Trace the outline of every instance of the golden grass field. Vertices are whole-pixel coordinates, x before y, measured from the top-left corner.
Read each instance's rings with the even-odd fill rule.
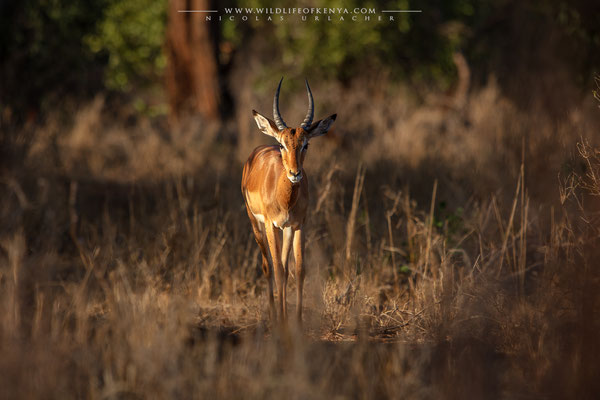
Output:
[[[128,105],[115,111],[100,96],[89,104],[72,105],[72,120],[59,113],[43,125],[3,134],[12,157],[3,160],[0,202],[0,398],[121,399],[154,398],[265,398],[318,399],[367,398],[466,399],[592,398],[600,392],[599,286],[600,226],[600,157],[598,134],[600,110],[590,93],[559,113],[549,112],[543,99],[524,108],[505,96],[492,79],[460,102],[439,102],[440,93],[417,100],[403,87],[342,88],[332,84],[314,85],[318,116],[339,113],[330,137],[314,139],[305,163],[311,190],[311,212],[308,220],[304,326],[280,330],[270,323],[258,248],[253,237],[239,188],[243,162],[254,146],[272,141],[255,129],[250,110],[269,111],[272,93],[242,89],[238,102],[239,113],[231,122],[212,126],[190,117],[174,128],[162,121],[137,115]],[[288,92],[282,110],[292,123],[303,115],[305,96]],[[295,279],[290,277],[288,307],[293,310]]]

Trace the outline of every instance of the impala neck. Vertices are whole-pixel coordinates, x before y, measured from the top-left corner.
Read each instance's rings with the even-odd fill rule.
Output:
[[[287,177],[284,170],[279,176],[279,180],[277,186],[277,201],[282,209],[289,210],[295,205],[298,198],[301,181],[295,184],[292,183]]]

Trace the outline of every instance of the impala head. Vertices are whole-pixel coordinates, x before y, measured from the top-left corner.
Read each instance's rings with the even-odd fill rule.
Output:
[[[298,128],[291,128],[286,125],[281,116],[278,102],[281,85],[283,78],[280,81],[274,97],[273,108],[274,121],[253,110],[253,114],[256,122],[260,130],[265,134],[273,137],[279,142],[282,161],[284,167],[288,178],[294,184],[300,182],[302,178],[302,166],[307,149],[309,140],[315,137],[326,134],[332,125],[336,118],[336,113],[326,118],[313,123],[314,109],[314,103],[311,91],[307,80],[306,85],[309,103],[308,107],[308,111],[304,120]]]

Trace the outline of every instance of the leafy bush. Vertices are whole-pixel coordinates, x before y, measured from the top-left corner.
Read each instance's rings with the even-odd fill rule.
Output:
[[[110,88],[120,90],[130,89],[132,85],[139,84],[143,85],[155,81],[162,72],[166,64],[166,58],[163,50],[166,22],[166,1],[140,0],[129,0],[125,2],[114,0],[109,3],[104,12],[103,19],[99,22],[96,32],[85,37],[84,41],[91,51],[95,53],[105,53],[108,57],[108,62],[105,69],[105,77],[106,85]]]
[[[95,86],[93,77],[96,65],[101,65],[102,61],[82,44],[81,38],[93,32],[96,23],[105,5],[105,1],[75,2],[64,0],[31,1],[26,0],[21,2],[1,2],[0,7],[0,88],[0,102],[4,105],[11,105],[15,113],[26,113],[44,106],[45,95],[52,93],[60,96],[67,93],[76,96],[85,90]]]
[[[287,19],[285,23],[262,20],[253,22],[256,29],[264,28],[268,24],[273,24],[278,46],[281,50],[283,63],[292,70],[299,67],[305,72],[310,71],[321,76],[346,80],[364,73],[376,73],[383,68],[389,71],[395,79],[414,79],[418,81],[432,81],[446,85],[454,76],[453,53],[461,48],[469,31],[467,27],[476,19],[484,17],[490,11],[487,5],[470,0],[456,0],[440,4],[434,1],[416,1],[402,0],[379,2],[372,1],[362,2],[355,0],[347,1],[342,5],[334,0],[325,0],[305,7],[335,8],[343,7],[351,11],[355,8],[376,9],[376,14],[357,14],[357,22],[351,21],[352,15],[337,14],[331,16],[331,21],[323,21],[326,16],[321,14],[319,22],[314,20],[314,15],[308,15],[305,22],[297,15]],[[269,0],[248,0],[248,7],[299,7],[296,3],[289,1],[282,3]],[[384,14],[380,11],[388,9],[396,10],[421,9],[423,13],[404,13]],[[388,21],[390,16],[394,16],[394,21]],[[369,16],[371,20],[365,21],[365,16]],[[377,20],[382,15],[382,21]]]

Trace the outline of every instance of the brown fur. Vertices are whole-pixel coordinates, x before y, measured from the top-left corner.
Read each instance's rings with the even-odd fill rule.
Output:
[[[289,251],[293,242],[296,265],[297,291],[297,317],[301,321],[303,283],[305,274],[303,266],[304,240],[303,226],[307,213],[309,196],[308,189],[308,180],[303,165],[309,139],[326,133],[336,117],[335,115],[313,124],[306,130],[302,128],[293,129],[289,128],[279,131],[273,121],[255,112],[254,113],[259,128],[266,134],[276,138],[281,146],[259,146],[252,152],[244,166],[241,187],[248,215],[251,222],[254,234],[262,254],[262,268],[268,281],[269,299],[272,315],[276,314],[274,302],[272,272],[277,286],[278,298],[277,310],[283,321],[287,318],[286,303],[286,291],[288,272],[287,264]],[[278,230],[283,230],[283,243]]]

